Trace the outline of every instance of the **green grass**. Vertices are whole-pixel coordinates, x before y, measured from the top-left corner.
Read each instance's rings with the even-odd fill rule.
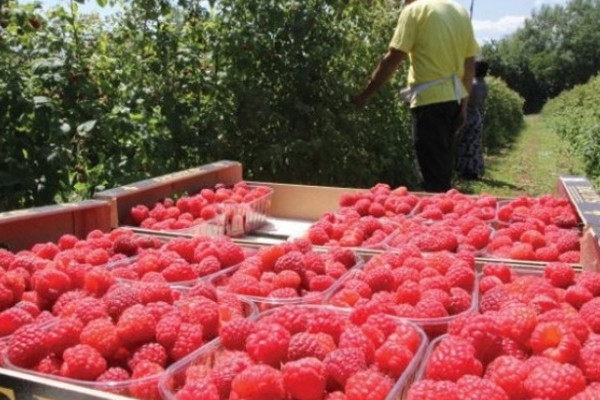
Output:
[[[486,168],[484,178],[478,181],[470,181],[458,178],[454,185],[462,192],[475,194],[487,193],[503,197],[512,197],[520,195],[538,196],[544,194],[555,194],[558,177],[562,175],[584,175],[583,165],[580,159],[568,151],[570,146],[566,143],[546,125],[542,115],[537,114],[525,116],[525,126],[518,138],[509,148],[496,155],[486,156],[485,161]]]

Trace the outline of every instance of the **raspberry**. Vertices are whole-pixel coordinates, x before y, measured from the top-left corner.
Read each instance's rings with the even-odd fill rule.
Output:
[[[291,361],[307,357],[313,357],[323,361],[327,355],[333,351],[336,347],[335,343],[332,337],[324,333],[319,333],[315,334],[306,332],[300,332],[291,336],[288,352],[287,359]]]
[[[425,379],[416,382],[409,388],[407,400],[437,400],[441,399],[450,400],[462,400],[458,397],[456,384],[454,382],[446,381],[440,381]]]
[[[528,397],[524,386],[524,382],[528,375],[529,370],[523,361],[513,356],[504,355],[497,358],[490,363],[486,369],[485,378],[495,383],[504,390],[510,399],[522,399]]]
[[[118,382],[125,381],[130,379],[130,375],[128,371],[122,368],[118,367],[110,367],[103,373],[97,377],[96,381],[101,382]],[[125,393],[118,393],[121,394],[127,394]]]
[[[580,309],[584,304],[593,299],[593,294],[584,286],[579,284],[575,284],[575,285],[568,287],[565,294],[565,300],[570,304],[577,309]]]
[[[504,336],[512,339],[521,344],[527,344],[533,331],[537,324],[537,313],[532,307],[519,304],[515,304],[504,308],[500,311],[499,318],[500,323],[499,328],[503,335]]]
[[[223,357],[219,359],[214,367],[210,370],[209,375],[212,381],[215,385],[222,399],[229,399],[232,382],[236,376],[240,374],[244,370],[254,364],[247,354],[243,352],[231,352],[227,357]],[[192,381],[189,373],[190,369],[188,369],[187,376],[187,380],[188,382]]]
[[[581,349],[578,361],[578,365],[588,381],[600,381],[600,341],[597,336],[593,338],[591,336]]]
[[[512,271],[508,265],[503,263],[485,263],[482,269],[483,276],[495,276],[499,278],[502,283],[508,283],[512,281]]]
[[[46,343],[44,332],[36,325],[26,325],[17,329],[10,338],[6,352],[6,354],[11,363],[19,367],[30,368],[34,366],[48,354],[48,350]]]
[[[570,251],[563,253],[559,256],[558,261],[565,263],[572,263],[572,264],[581,262],[580,261],[580,252],[578,251]]]
[[[137,364],[142,361],[149,361],[157,364],[164,368],[166,366],[168,357],[167,352],[164,347],[157,343],[153,342],[151,343],[147,343],[141,346],[135,350],[128,361],[128,365],[131,370],[134,370]]]
[[[122,254],[127,257],[131,257],[137,254],[138,250],[138,247],[133,237],[125,236],[121,236],[115,240],[113,246],[113,250],[115,254]]]
[[[590,333],[590,328],[576,310],[564,307],[561,309],[556,309],[548,311],[538,316],[538,323],[545,322],[558,322],[566,325],[569,329],[578,339],[580,343],[584,343]]]
[[[84,327],[83,323],[79,320],[75,318],[65,318],[63,319],[58,319],[55,325],[48,329],[45,337],[46,343],[46,347],[58,356],[61,356],[64,350],[72,346],[79,344],[81,334]]]
[[[51,302],[55,300],[63,293],[68,291],[71,287],[71,280],[68,275],[58,270],[51,268],[45,268],[47,269],[38,270],[32,275],[31,282],[33,290],[43,299]]]
[[[462,288],[458,287],[454,287],[450,289],[450,301],[447,309],[450,315],[454,315],[459,314],[466,311],[471,308],[473,301],[471,294]]]
[[[537,397],[552,400],[567,400],[578,393],[584,390],[586,386],[585,378],[580,370],[575,366],[568,364],[562,364],[555,362],[547,362],[538,366],[533,369],[525,380],[524,385],[530,397]]]
[[[180,326],[177,335],[173,344],[170,348],[169,355],[174,360],[178,360],[184,357],[200,347],[204,344],[204,337],[203,328],[201,325],[183,322]]]
[[[150,211],[147,206],[141,205],[137,205],[130,210],[130,215],[132,219],[136,226],[139,226],[145,219],[149,217],[149,211]]]
[[[557,248],[560,253],[563,253],[571,251],[576,251],[580,250],[580,239],[578,233],[574,231],[567,231],[569,230],[563,232],[558,239],[556,243]]]
[[[96,266],[107,264],[110,258],[109,253],[105,249],[101,248],[96,248],[87,254],[85,258],[86,263]]]
[[[415,305],[421,298],[421,291],[419,285],[413,281],[406,281],[397,288],[395,295],[395,300],[397,304],[408,304]]]
[[[60,248],[56,245],[50,242],[45,243],[39,243],[34,245],[31,250],[35,254],[39,257],[48,260],[53,260],[56,255],[60,252]]]
[[[52,307],[52,311],[54,315],[63,315],[63,308],[68,304],[73,301],[82,299],[86,296],[85,292],[78,290],[72,290],[62,294],[58,298],[54,303]]]
[[[572,397],[570,400],[595,400],[599,398],[600,398],[600,386],[598,383],[594,382],[595,383],[590,384],[585,390]]]
[[[315,245],[324,245],[328,242],[330,238],[325,229],[319,226],[314,226],[309,229],[307,236],[311,243]]]
[[[153,341],[155,337],[156,321],[149,311],[142,305],[135,305],[123,311],[116,325],[117,334],[123,344],[131,346],[138,345]]]
[[[60,374],[65,377],[70,378],[84,380],[95,380],[99,376],[106,371],[107,367],[106,361],[98,351],[92,347],[84,344],[80,344],[66,349],[63,354],[63,363],[61,367]]]
[[[173,293],[168,283],[160,281],[152,282],[141,281],[136,283],[134,287],[137,289],[141,304],[146,304],[158,302],[165,302],[170,304],[174,302]]]
[[[286,359],[291,336],[289,331],[279,324],[273,323],[262,323],[257,325],[256,330],[247,337],[246,344],[246,350],[253,360],[274,366],[277,366]]]
[[[162,399],[158,389],[158,377],[165,371],[160,365],[147,361],[142,361],[137,364],[135,369],[133,370],[131,378],[133,381],[130,386],[130,390],[132,397],[147,400],[157,400]],[[146,379],[150,377],[155,377],[152,379]]]
[[[195,400],[199,399],[204,400],[220,400],[219,392],[217,387],[213,381],[209,379],[201,379],[191,382],[187,382],[181,390],[177,392],[175,398],[178,400]]]
[[[356,263],[356,257],[353,251],[349,249],[341,247],[335,247],[330,250],[329,254],[333,259],[334,261],[342,263],[346,269],[352,268]]]
[[[112,275],[109,270],[104,267],[95,267],[88,271],[85,275],[84,280],[83,289],[89,293],[100,297],[105,294],[108,289],[115,283],[115,279]]]
[[[488,242],[489,242],[490,238],[491,231],[489,227],[485,225],[480,225],[471,229],[467,235],[467,243],[473,246],[478,250],[482,249],[487,246]]]
[[[443,339],[433,351],[428,361],[426,369],[426,378],[431,379],[456,381],[464,375],[472,375],[481,376],[483,369],[481,362],[475,358],[475,348],[468,340],[455,336],[449,336]]]
[[[502,349],[501,324],[495,319],[489,315],[479,314],[468,320],[464,325],[460,331],[459,336],[469,341],[474,347],[476,356],[482,363],[486,364],[498,356]]]
[[[48,355],[39,362],[33,369],[35,371],[43,374],[52,375],[60,375],[60,370],[62,363],[62,359],[54,355]]]
[[[326,383],[326,373],[324,364],[319,360],[315,358],[303,358],[298,360],[289,362],[284,365],[281,370],[283,377],[283,383],[287,394],[298,400],[321,400],[325,391]]]
[[[291,251],[282,256],[275,262],[274,269],[275,272],[278,273],[285,270],[289,270],[302,274],[304,267],[304,258],[302,253],[298,251]]]
[[[533,331],[530,338],[530,345],[534,354],[538,354],[561,363],[575,362],[578,358],[581,345],[576,336],[569,330],[567,326],[559,322],[542,322],[537,325]]]
[[[198,278],[198,274],[191,265],[182,261],[180,262],[174,263],[164,269],[161,273],[167,282],[181,282],[192,281],[197,278]]]
[[[159,320],[156,326],[156,341],[166,348],[171,349],[175,342],[179,333],[180,328],[182,323],[182,319],[180,313],[172,313],[164,316]]]
[[[390,269],[382,267],[378,267],[368,271],[364,274],[363,279],[369,286],[373,293],[380,291],[393,291],[396,289],[394,283],[394,277]]]
[[[350,326],[343,331],[340,337],[338,348],[355,348],[361,350],[365,354],[365,359],[369,364],[373,361],[374,357],[375,349],[372,342],[370,340],[360,328],[355,326]]]
[[[197,297],[176,302],[184,322],[199,324],[202,326],[205,340],[209,340],[212,339],[218,335],[219,317],[219,311],[217,303],[202,297]]]
[[[466,400],[478,400],[482,399],[491,400],[509,400],[509,398],[503,389],[493,381],[474,376],[464,376],[457,381],[458,394],[461,399]]]
[[[576,277],[576,283],[583,286],[587,289],[595,296],[600,295],[600,273],[596,272],[588,271],[584,271]]]
[[[337,342],[348,321],[347,321],[346,317],[341,316],[340,313],[330,310],[324,310],[318,309],[309,316],[308,325],[308,332],[315,333],[325,333],[329,335]]]
[[[281,372],[271,366],[262,364],[256,364],[248,367],[233,379],[232,386],[232,392],[230,398],[235,398],[253,400],[283,400],[285,397],[285,391],[283,383],[283,376]]]
[[[503,285],[503,283],[498,277],[489,275],[491,276],[485,276],[480,279],[479,284],[479,289],[480,293],[484,295],[489,291],[495,288]]]
[[[392,341],[387,340],[383,345],[379,347],[375,353],[375,364],[379,370],[397,380],[404,372],[412,360],[414,355],[413,351],[405,345],[400,345]]]
[[[555,262],[547,265],[544,270],[544,277],[550,281],[554,287],[566,288],[573,284],[575,280],[575,272],[572,267],[564,263]]]
[[[223,269],[240,263],[245,259],[245,255],[243,250],[238,244],[228,241],[224,240],[219,243],[217,249],[218,253],[218,257]]]
[[[586,322],[593,332],[600,333],[600,298],[594,298],[580,307],[579,313],[582,319]]]
[[[334,382],[343,387],[344,387],[349,377],[362,370],[366,369],[367,365],[363,351],[353,348],[348,348],[344,349],[337,349],[328,354],[324,361],[328,377]]]
[[[220,331],[219,336],[221,342],[226,349],[233,350],[244,350],[247,337],[255,330],[256,324],[254,321],[244,318],[236,318],[223,326]]]
[[[30,313],[23,309],[13,307],[0,312],[0,337],[6,336],[11,334],[15,331],[20,327],[27,324],[31,323],[35,320]]]
[[[386,376],[374,370],[367,370],[363,371],[360,371],[348,378],[345,387],[345,392],[347,400],[382,400],[386,399],[393,386],[393,382]]]
[[[86,297],[72,302],[63,308],[61,316],[73,316],[81,320],[85,324],[96,319],[108,317],[105,304],[99,299],[91,297]]]
[[[510,258],[517,260],[535,260],[535,255],[533,247],[528,243],[517,243],[513,245],[510,251]]]
[[[107,312],[113,319],[117,320],[124,310],[140,302],[140,301],[137,289],[128,285],[118,284],[109,289],[107,293],[103,296],[103,300],[106,305]]]
[[[447,278],[451,287],[459,287],[469,292],[471,292],[473,289],[475,281],[475,276],[474,272],[470,268],[459,265],[452,265],[448,270],[446,274],[446,278]]]
[[[548,245],[550,246],[541,247],[535,250],[535,256],[537,261],[545,261],[549,262],[558,261],[560,255],[558,249],[553,245]]]

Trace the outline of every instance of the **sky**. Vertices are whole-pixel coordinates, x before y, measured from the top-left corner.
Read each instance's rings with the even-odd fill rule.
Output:
[[[512,33],[521,26],[526,18],[530,16],[532,12],[544,4],[550,5],[554,5],[558,4],[562,5],[566,4],[569,0],[455,0],[469,10],[472,2],[474,2],[473,13],[473,24],[477,40],[481,44],[491,40],[497,40]],[[87,0],[81,8],[82,11],[99,11],[103,14],[108,14],[110,10],[99,8],[95,0]],[[60,4],[64,5],[68,4],[68,0],[42,0],[41,2],[44,7]]]

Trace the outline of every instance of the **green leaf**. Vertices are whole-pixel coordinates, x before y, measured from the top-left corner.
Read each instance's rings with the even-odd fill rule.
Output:
[[[95,120],[91,120],[79,125],[77,128],[77,134],[82,137],[86,137],[91,130],[95,127],[97,121]]]
[[[97,0],[97,4],[101,7],[105,7],[107,3],[107,0]]]

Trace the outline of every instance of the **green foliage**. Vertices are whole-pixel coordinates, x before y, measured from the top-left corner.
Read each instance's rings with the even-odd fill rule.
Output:
[[[600,20],[600,0],[571,0],[564,6],[543,6],[526,21],[524,27],[505,39],[487,44],[483,48],[483,54],[490,62],[491,73],[502,78],[513,89],[520,93],[525,99],[525,112],[535,112],[540,111],[547,99],[554,97],[564,90],[585,82],[600,70],[600,30],[597,25]]]
[[[520,132],[523,125],[523,106],[524,100],[514,91],[509,88],[504,81],[495,77],[487,77],[486,81],[489,87],[489,94],[486,101],[483,131],[483,139],[486,150],[491,153],[497,152],[502,148],[512,143]]]
[[[249,178],[309,183],[366,186],[379,181],[408,184],[414,182],[408,112],[397,98],[403,74],[379,94],[364,112],[355,111],[348,98],[357,92],[386,48],[397,18],[397,8],[392,3],[331,0],[290,1],[228,0],[207,3],[199,0],[137,0],[120,3],[124,10],[107,21],[78,13],[78,1],[71,0],[66,7],[60,6],[45,14],[31,5],[21,6],[11,2],[2,8],[0,42],[0,210],[86,198],[98,190],[224,158],[241,160]],[[102,6],[116,1],[97,1]]]
[[[585,84],[577,86],[553,99],[547,103],[543,110],[543,114],[548,117],[552,128],[569,144],[569,150],[583,159],[586,175],[595,180],[596,184],[600,186],[600,74]]]

